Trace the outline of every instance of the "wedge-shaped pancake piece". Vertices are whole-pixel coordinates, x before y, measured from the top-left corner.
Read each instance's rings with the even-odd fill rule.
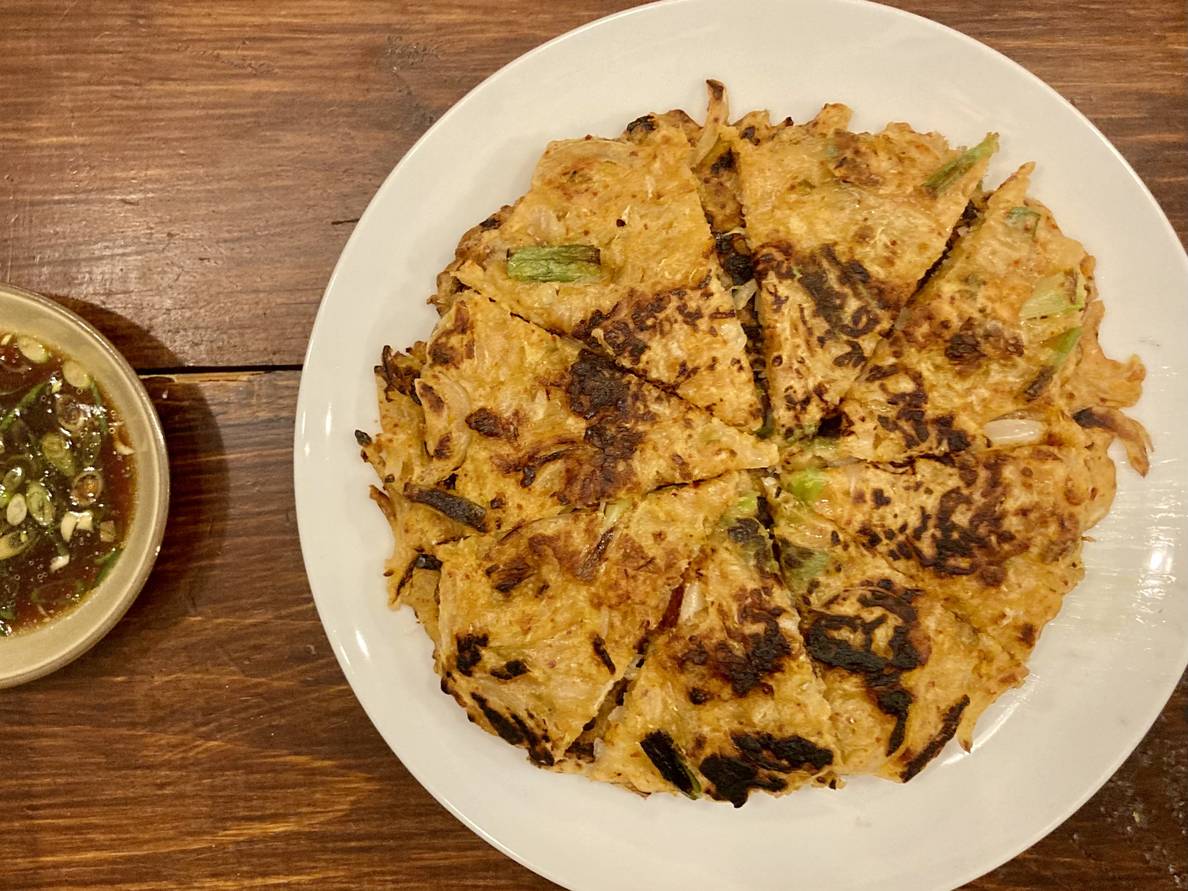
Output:
[[[371,495],[388,520],[395,544],[384,568],[390,603],[410,605],[436,645],[438,640],[436,592],[439,563],[433,553],[437,544],[459,538],[467,532],[466,527],[427,506],[409,500],[404,494],[405,485],[425,471],[429,462],[423,446],[425,426],[424,413],[415,392],[415,385],[424,363],[424,344],[420,343],[407,353],[398,353],[385,346],[380,364],[375,369],[381,431],[373,435],[360,431],[355,433],[364,458],[373,466],[381,486],[371,488]]]
[[[713,237],[722,284],[729,290],[740,323],[746,336],[746,354],[758,390],[765,431],[770,429],[764,354],[755,298],[757,292],[750,248],[746,237],[736,154],[728,121],[729,109],[726,91],[721,83],[711,80],[707,82],[708,104],[705,123],[700,126],[683,111],[671,111],[661,115],[646,115],[633,121],[627,127],[623,137],[629,141],[643,143],[670,126],[683,132],[690,145],[693,173],[696,178],[700,200]],[[734,129],[752,134],[770,130],[765,112],[752,112],[734,124]]]
[[[714,236],[733,231],[741,231],[745,224],[741,203],[741,195],[731,131],[728,123],[729,107],[725,88],[719,81],[709,80],[707,113],[704,124],[698,124],[686,112],[679,110],[641,116],[627,125],[622,139],[639,144],[646,144],[658,138],[667,140],[670,129],[683,133],[690,149],[689,163],[696,182],[703,212]],[[730,254],[718,254],[724,265],[728,265]],[[745,127],[745,121],[735,125]]]
[[[436,305],[444,309],[463,287],[480,291],[517,314],[556,333],[568,335],[737,426],[756,430],[762,421],[742,331],[729,291],[723,287],[712,237],[698,197],[698,184],[690,168],[690,146],[682,130],[656,118],[646,140],[575,139],[551,143],[537,166],[530,191],[513,206],[493,216],[463,238],[455,261],[440,277]]]
[[[981,634],[946,608],[937,594],[915,586],[886,562],[840,535],[827,521],[813,515],[789,495],[773,499],[774,529],[782,572],[798,604],[807,651],[823,682],[838,742],[838,758],[832,769],[838,774],[871,773],[905,783],[920,772],[954,736],[968,751],[978,717],[1000,694],[1024,680],[1027,668],[1011,657],[990,636]]]
[[[528,524],[502,536],[470,537],[437,549],[441,560],[439,669],[444,686],[480,725],[512,744],[526,747],[533,762],[548,766],[560,758],[633,663],[651,631],[659,626],[684,570],[702,548],[713,523],[739,495],[744,475],[730,474],[716,480],[659,491],[630,504],[618,503],[601,510],[578,511]]]
[[[1142,363],[1081,363],[1078,341],[1100,354],[1095,327],[1090,331],[1087,308],[1095,298],[1092,282],[1093,262],[1079,243],[1063,235],[1048,208],[1026,196],[1032,167],[1028,163],[999,187],[969,230],[959,237],[945,261],[911,302],[900,325],[877,349],[870,363],[840,406],[852,429],[843,446],[854,456],[879,461],[899,461],[911,456],[1043,441],[1048,412],[1064,410],[1071,414],[1100,402],[1063,405],[1064,382],[1069,376],[1094,375],[1108,390],[1117,390],[1112,378],[1136,382],[1142,379]]]
[[[937,261],[984,173],[997,142],[993,135],[966,152],[951,149],[941,135],[917,133],[905,124],[893,123],[877,134],[847,132],[850,111],[842,105],[829,105],[810,123],[796,126],[790,120],[765,132],[755,127],[735,139],[747,232],[759,287],[759,314],[765,338],[771,403],[778,428],[787,439],[813,433],[824,415],[839,403],[930,267]]]
[[[835,742],[828,707],[804,650],[795,612],[779,579],[766,533],[756,516],[757,497],[754,493],[726,517],[684,580],[677,622],[649,644],[640,673],[611,719],[606,737],[594,746],[598,756],[587,771],[596,778],[624,784],[640,792],[681,792],[693,798],[703,794],[741,806],[754,788],[780,795],[820,776],[834,761]]]
[[[922,458],[903,470],[856,462],[822,470],[812,468],[785,475],[783,486],[868,550],[884,558],[917,585],[943,597],[947,605],[981,632],[992,635],[1014,657],[1024,662],[1044,625],[1058,613],[1062,598],[1084,575],[1080,557],[1082,535],[1102,514],[1113,492],[1113,465],[1099,458],[1100,445],[1085,438],[1080,447],[1025,446],[1010,450],[958,455],[945,462]],[[1076,425],[1070,425],[1069,437],[1078,436]]]
[[[526,322],[477,293],[460,294],[427,344],[428,363],[415,385],[426,417],[425,448],[432,460],[422,476],[405,487],[406,497],[434,508],[478,532],[495,532],[574,508],[643,493],[664,485],[712,478],[728,471],[770,465],[776,448],[711,416],[705,411],[622,370],[602,356]]]

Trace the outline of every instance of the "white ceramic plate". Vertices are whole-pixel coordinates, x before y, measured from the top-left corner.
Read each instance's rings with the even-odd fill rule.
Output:
[[[431,793],[478,834],[532,869],[570,888],[951,888],[1013,857],[1064,820],[1108,778],[1151,726],[1188,661],[1188,605],[1183,567],[1186,521],[1188,262],[1164,215],[1124,160],[1076,110],[1025,70],[966,36],[889,8],[844,0],[760,1],[682,0],[635,9],[579,29],[524,56],[487,80],[450,111],[412,148],[377,193],[341,256],[315,324],[300,392],[295,443],[295,481],[302,546],[319,613],[345,674],[376,727],[408,768]],[[1099,284],[1108,309],[1102,340],[1113,355],[1141,354],[1150,373],[1138,415],[1155,437],[1155,462],[1146,481],[1120,465],[1117,503],[1086,549],[1087,577],[1040,639],[1026,686],[1007,695],[983,717],[972,755],[950,746],[932,767],[906,786],[859,779],[840,792],[809,790],[778,800],[756,795],[744,809],[663,796],[645,800],[611,787],[535,770],[519,751],[470,725],[430,671],[430,644],[407,611],[389,612],[380,576],[389,530],[366,496],[371,472],[359,459],[352,431],[378,427],[371,370],[385,342],[402,347],[429,333],[435,314],[423,303],[463,231],[526,189],[533,163],[549,139],[591,133],[613,135],[639,114],[679,107],[699,112],[707,75],[727,83],[735,113],[760,106],[804,120],[828,99],[850,103],[862,129],[901,119],[970,145],[991,128],[1001,133],[1002,149],[989,175],[995,183],[1025,159],[1039,162],[1033,191],[1099,259]]]

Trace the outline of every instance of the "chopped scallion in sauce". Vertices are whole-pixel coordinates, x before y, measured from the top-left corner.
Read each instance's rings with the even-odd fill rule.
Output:
[[[59,355],[32,337],[0,332],[0,638],[27,630],[68,611],[98,585],[119,559],[134,500],[134,457],[123,424],[87,370],[76,361]]]

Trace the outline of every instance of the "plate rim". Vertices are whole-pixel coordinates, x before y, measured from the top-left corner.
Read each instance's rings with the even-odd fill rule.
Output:
[[[303,358],[303,373],[297,396],[293,466],[297,524],[302,546],[302,556],[319,620],[353,695],[386,745],[415,780],[456,819],[492,847],[534,873],[567,888],[566,880],[501,841],[455,805],[452,799],[405,762],[381,730],[368,705],[356,691],[354,677],[360,670],[351,666],[338,646],[313,586],[310,555],[313,549],[306,545],[307,534],[302,531],[300,486],[301,446],[305,440],[300,422],[309,392],[304,371],[310,360],[323,322],[327,296],[333,291],[353,242],[400,173],[446,123],[509,72],[562,43],[619,20],[652,13],[660,9],[696,4],[700,0],[654,0],[585,22],[542,43],[513,58],[468,90],[416,139],[377,186],[336,261],[321,298]],[[1180,248],[1178,259],[1182,276],[1188,281],[1188,253],[1162,206],[1124,155],[1081,110],[1047,82],[1008,55],[959,30],[922,15],[869,0],[823,0],[832,4],[865,8],[900,19],[906,19],[947,38],[957,37],[968,50],[988,54],[1025,78],[1072,113],[1109,152],[1156,213],[1166,236]],[[1113,776],[1146,737],[1162,713],[1188,667],[1188,638],[1184,638],[1179,656],[1179,672],[1158,691],[1160,704],[1142,723],[1133,746],[1117,754],[1080,796],[1068,799],[1059,816],[1052,818],[1020,845],[965,871],[952,887],[958,887],[991,872],[1037,844],[1082,808]],[[804,0],[792,0],[799,6]]]

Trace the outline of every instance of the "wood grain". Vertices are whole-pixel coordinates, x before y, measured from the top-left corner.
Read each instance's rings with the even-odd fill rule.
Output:
[[[301,356],[322,287],[355,219],[384,175],[426,126],[483,77],[537,43],[627,2],[518,0],[497,7],[474,0],[415,5],[341,0],[198,2],[4,0],[0,19],[0,279],[55,295],[101,326],[140,368],[177,370],[150,383],[169,436],[175,490],[171,523],[154,578],[128,616],[98,648],[65,670],[0,698],[0,889],[478,888],[523,889],[552,887],[481,842],[428,796],[390,753],[350,693],[317,620],[301,564],[290,486],[292,419]],[[1182,240],[1188,232],[1185,7],[1177,0],[1141,0],[1136,3],[915,0],[897,4],[962,30],[1017,59],[1069,97],[1118,145],[1162,202]],[[1188,889],[1188,682],[1186,678],[1146,739],[1108,784],[1063,826],[1021,856],[970,886],[980,890],[1067,889]]]
[[[5,0],[0,12],[0,279],[65,298],[90,318],[107,323],[119,345],[139,368],[299,365],[320,294],[351,226],[384,176],[424,129],[475,84],[526,49],[591,18],[631,4],[622,0],[524,1],[495,13],[478,0],[418,4],[291,0],[196,3]],[[1071,99],[1114,141],[1152,188],[1184,238],[1188,129],[1185,119],[1184,4],[1176,0],[1115,2],[913,0],[899,5],[963,30],[1016,58]]]

